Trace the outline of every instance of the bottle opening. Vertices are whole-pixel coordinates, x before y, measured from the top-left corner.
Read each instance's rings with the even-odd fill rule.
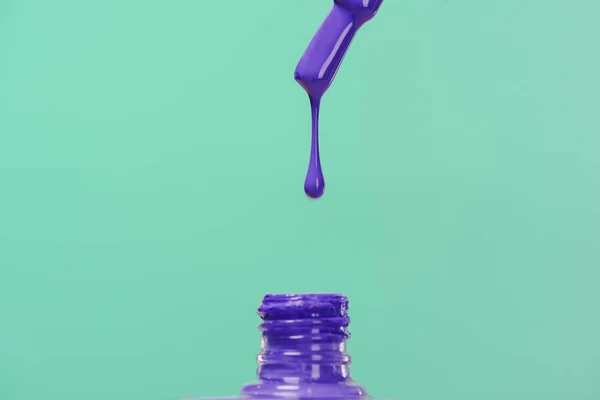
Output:
[[[258,308],[258,313],[264,321],[302,319],[317,319],[337,317],[348,318],[348,300],[346,296],[339,294],[268,294],[264,296],[261,306]]]

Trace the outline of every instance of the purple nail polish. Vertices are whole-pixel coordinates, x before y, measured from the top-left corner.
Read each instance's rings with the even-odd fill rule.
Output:
[[[228,399],[247,400],[283,399],[304,400],[366,400],[371,399],[366,390],[351,379],[349,368],[351,358],[346,352],[346,342],[350,335],[347,329],[350,322],[348,315],[348,298],[339,294],[270,294],[265,296],[258,312],[263,321],[260,327],[262,333],[261,350],[257,358],[259,366],[257,372],[257,382],[241,387],[241,396]]]
[[[325,188],[325,184],[320,161],[318,134],[318,121],[321,98],[332,83],[349,46],[359,28],[366,22],[375,16],[383,0],[334,0],[333,8],[320,27],[297,65],[294,76],[296,80],[306,91],[310,99],[312,118],[312,137],[310,159],[304,186],[305,192],[310,198],[316,199],[323,195]]]

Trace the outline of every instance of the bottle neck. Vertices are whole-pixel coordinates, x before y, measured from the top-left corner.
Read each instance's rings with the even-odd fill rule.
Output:
[[[259,314],[263,320],[260,329],[262,333],[261,351],[257,357],[258,367],[257,375],[259,383],[243,387],[241,392],[247,396],[265,398],[291,397],[298,398],[340,398],[349,399],[366,398],[366,391],[352,381],[349,368],[352,359],[346,352],[346,342],[350,335],[347,328],[350,322],[347,312],[348,306],[347,299],[340,295],[267,295],[259,309]]]
[[[346,317],[321,317],[306,319],[265,321],[260,327],[263,333],[261,351],[257,358],[259,366],[258,371],[258,378],[264,381],[288,381],[322,383],[338,383],[351,381],[349,366],[352,358],[346,353],[346,341],[349,336],[347,329],[350,318]]]

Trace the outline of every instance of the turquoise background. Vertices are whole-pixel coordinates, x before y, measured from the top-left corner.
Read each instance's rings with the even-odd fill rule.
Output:
[[[599,2],[590,0],[467,0],[385,1],[378,16],[361,30],[322,106],[322,154],[328,189],[322,201],[308,201],[302,191],[310,139],[309,100],[292,78],[295,65],[332,3],[325,0],[202,1],[110,0],[0,0],[0,400],[157,400],[233,394],[253,377],[259,341],[255,311],[264,292],[343,292],[351,298],[353,375],[375,395],[399,399],[446,400],[598,400],[600,396],[600,112]]]

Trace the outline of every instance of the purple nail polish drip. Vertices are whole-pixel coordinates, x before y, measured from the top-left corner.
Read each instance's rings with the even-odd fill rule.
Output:
[[[306,294],[304,295],[266,295],[258,311],[263,321],[260,327],[262,334],[262,350],[258,357],[258,383],[244,386],[241,391],[243,395],[254,398],[335,399],[368,399],[366,390],[352,381],[349,369],[351,358],[346,352],[346,342],[350,335],[347,329],[350,322],[348,315],[348,301],[346,297],[338,294]]]
[[[304,186],[305,193],[311,198],[316,199],[323,195],[325,188],[325,184],[320,161],[318,133],[320,103],[322,97],[332,83],[349,46],[360,27],[375,16],[383,0],[334,0],[333,8],[320,27],[297,65],[294,76],[307,93],[310,99],[312,118],[312,137],[310,159]]]

